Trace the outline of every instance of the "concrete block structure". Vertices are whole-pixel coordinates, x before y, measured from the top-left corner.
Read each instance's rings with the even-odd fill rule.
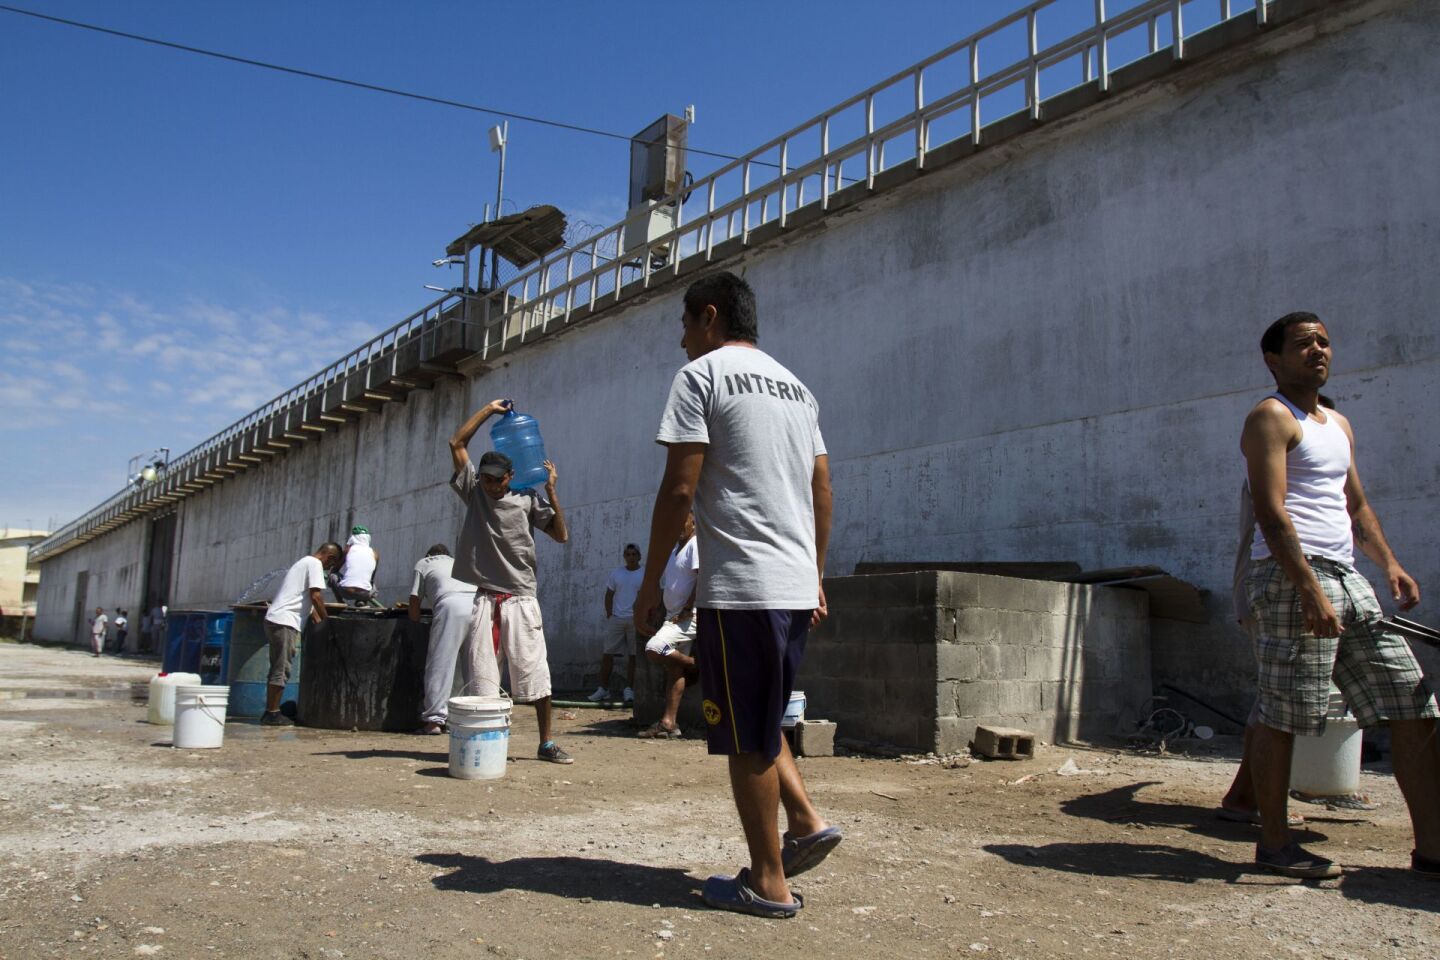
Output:
[[[978,725],[1024,728],[1044,740],[1096,740],[1135,729],[1151,695],[1149,597],[1141,591],[950,572],[917,572],[826,579],[830,617],[810,636],[798,686],[807,693],[807,711],[837,722],[839,737],[924,752],[956,753],[969,747]]]

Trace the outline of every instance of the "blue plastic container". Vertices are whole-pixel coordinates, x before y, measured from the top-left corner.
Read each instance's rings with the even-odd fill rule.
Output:
[[[162,659],[162,670],[168,673],[173,672],[198,673],[204,627],[203,612],[171,609],[167,616],[167,637],[164,655]]]
[[[493,448],[511,459],[513,466],[513,475],[510,488],[517,491],[542,485],[548,478],[548,472],[543,465],[546,457],[538,422],[534,417],[516,412],[512,407],[490,431]]]
[[[230,689],[228,716],[240,718],[258,718],[264,713],[269,667],[269,641],[264,629],[264,618],[269,608],[262,604],[234,606],[234,617],[230,637],[227,673]],[[292,661],[290,675],[281,697],[281,710],[292,717],[297,713],[303,650],[303,639]]]
[[[231,635],[234,617],[233,613],[207,613],[199,616],[201,627],[201,640],[198,672],[202,679],[202,683],[208,685],[222,685],[228,683],[228,666]]]
[[[200,674],[203,683],[221,683],[225,675],[231,626],[233,615],[227,612],[195,610],[169,610],[167,618],[167,636],[162,662],[163,672],[182,672]],[[211,669],[201,662],[207,658],[207,648],[209,659],[219,664]]]

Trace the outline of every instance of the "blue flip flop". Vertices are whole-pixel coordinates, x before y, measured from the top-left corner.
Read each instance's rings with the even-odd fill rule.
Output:
[[[800,874],[818,865],[843,839],[840,829],[835,826],[830,826],[799,839],[787,832],[782,836],[782,864],[787,878]]]
[[[803,906],[803,898],[792,890],[793,902],[788,904],[769,901],[758,896],[748,885],[748,868],[744,868],[734,877],[715,875],[708,878],[703,886],[702,899],[710,907],[772,919],[785,919],[795,917]]]

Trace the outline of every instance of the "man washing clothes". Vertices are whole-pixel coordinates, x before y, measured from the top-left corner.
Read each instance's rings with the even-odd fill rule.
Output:
[[[370,533],[364,525],[355,525],[346,543],[344,562],[340,569],[335,590],[337,596],[342,602],[360,604],[379,604],[375,599],[374,577],[378,567],[379,551],[372,546]]]
[[[495,451],[485,452],[477,466],[469,459],[468,444],[484,421],[509,409],[510,401],[496,399],[472,415],[448,441],[454,469],[450,484],[467,506],[455,557],[452,576],[477,588],[463,652],[480,695],[499,694],[502,661],[508,664],[514,701],[535,705],[541,743],[536,756],[545,761],[568,764],[574,761],[551,737],[551,683],[540,607],[536,598],[535,528],[562,544],[569,539],[563,512],[556,495],[557,471],[549,459],[544,464],[548,474],[543,497],[532,489],[512,490],[513,468],[509,458]]]
[[[432,605],[432,617],[424,678],[424,695],[421,710],[421,725],[416,732],[423,735],[439,735],[448,721],[448,702],[452,692],[457,661],[467,633],[477,590],[473,585],[456,580],[452,575],[454,560],[447,544],[435,544],[415,566],[408,608],[409,620],[420,622],[423,602],[427,597]],[[471,678],[467,670],[462,672],[468,695]]]
[[[310,555],[299,559],[287,570],[270,602],[264,621],[264,627],[269,647],[269,672],[267,678],[266,707],[259,723],[268,726],[290,726],[293,722],[279,710],[306,618],[318,624],[327,618],[323,594],[326,573],[337,568],[341,563],[342,549],[337,543],[325,542]]]

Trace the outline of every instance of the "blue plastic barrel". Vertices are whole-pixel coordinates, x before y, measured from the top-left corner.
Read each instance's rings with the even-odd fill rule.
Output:
[[[229,612],[213,612],[199,615],[201,641],[198,672],[203,684],[212,685],[228,683],[228,672],[229,650],[234,614]]]
[[[162,661],[162,670],[168,673],[172,672],[201,673],[200,664],[202,649],[205,641],[206,617],[220,615],[213,611],[169,610],[167,617],[167,633],[165,649]]]
[[[544,466],[546,456],[538,422],[534,417],[516,412],[512,407],[491,430],[492,445],[496,451],[502,453],[512,461],[514,474],[510,486],[512,490],[521,490],[541,485],[548,479],[548,472]]]
[[[258,718],[264,713],[269,669],[269,642],[264,627],[264,620],[268,607],[263,604],[234,606],[229,645],[228,678],[230,688],[228,716],[244,718]],[[297,649],[281,701],[281,710],[292,717],[297,713],[303,649],[303,643]]]

